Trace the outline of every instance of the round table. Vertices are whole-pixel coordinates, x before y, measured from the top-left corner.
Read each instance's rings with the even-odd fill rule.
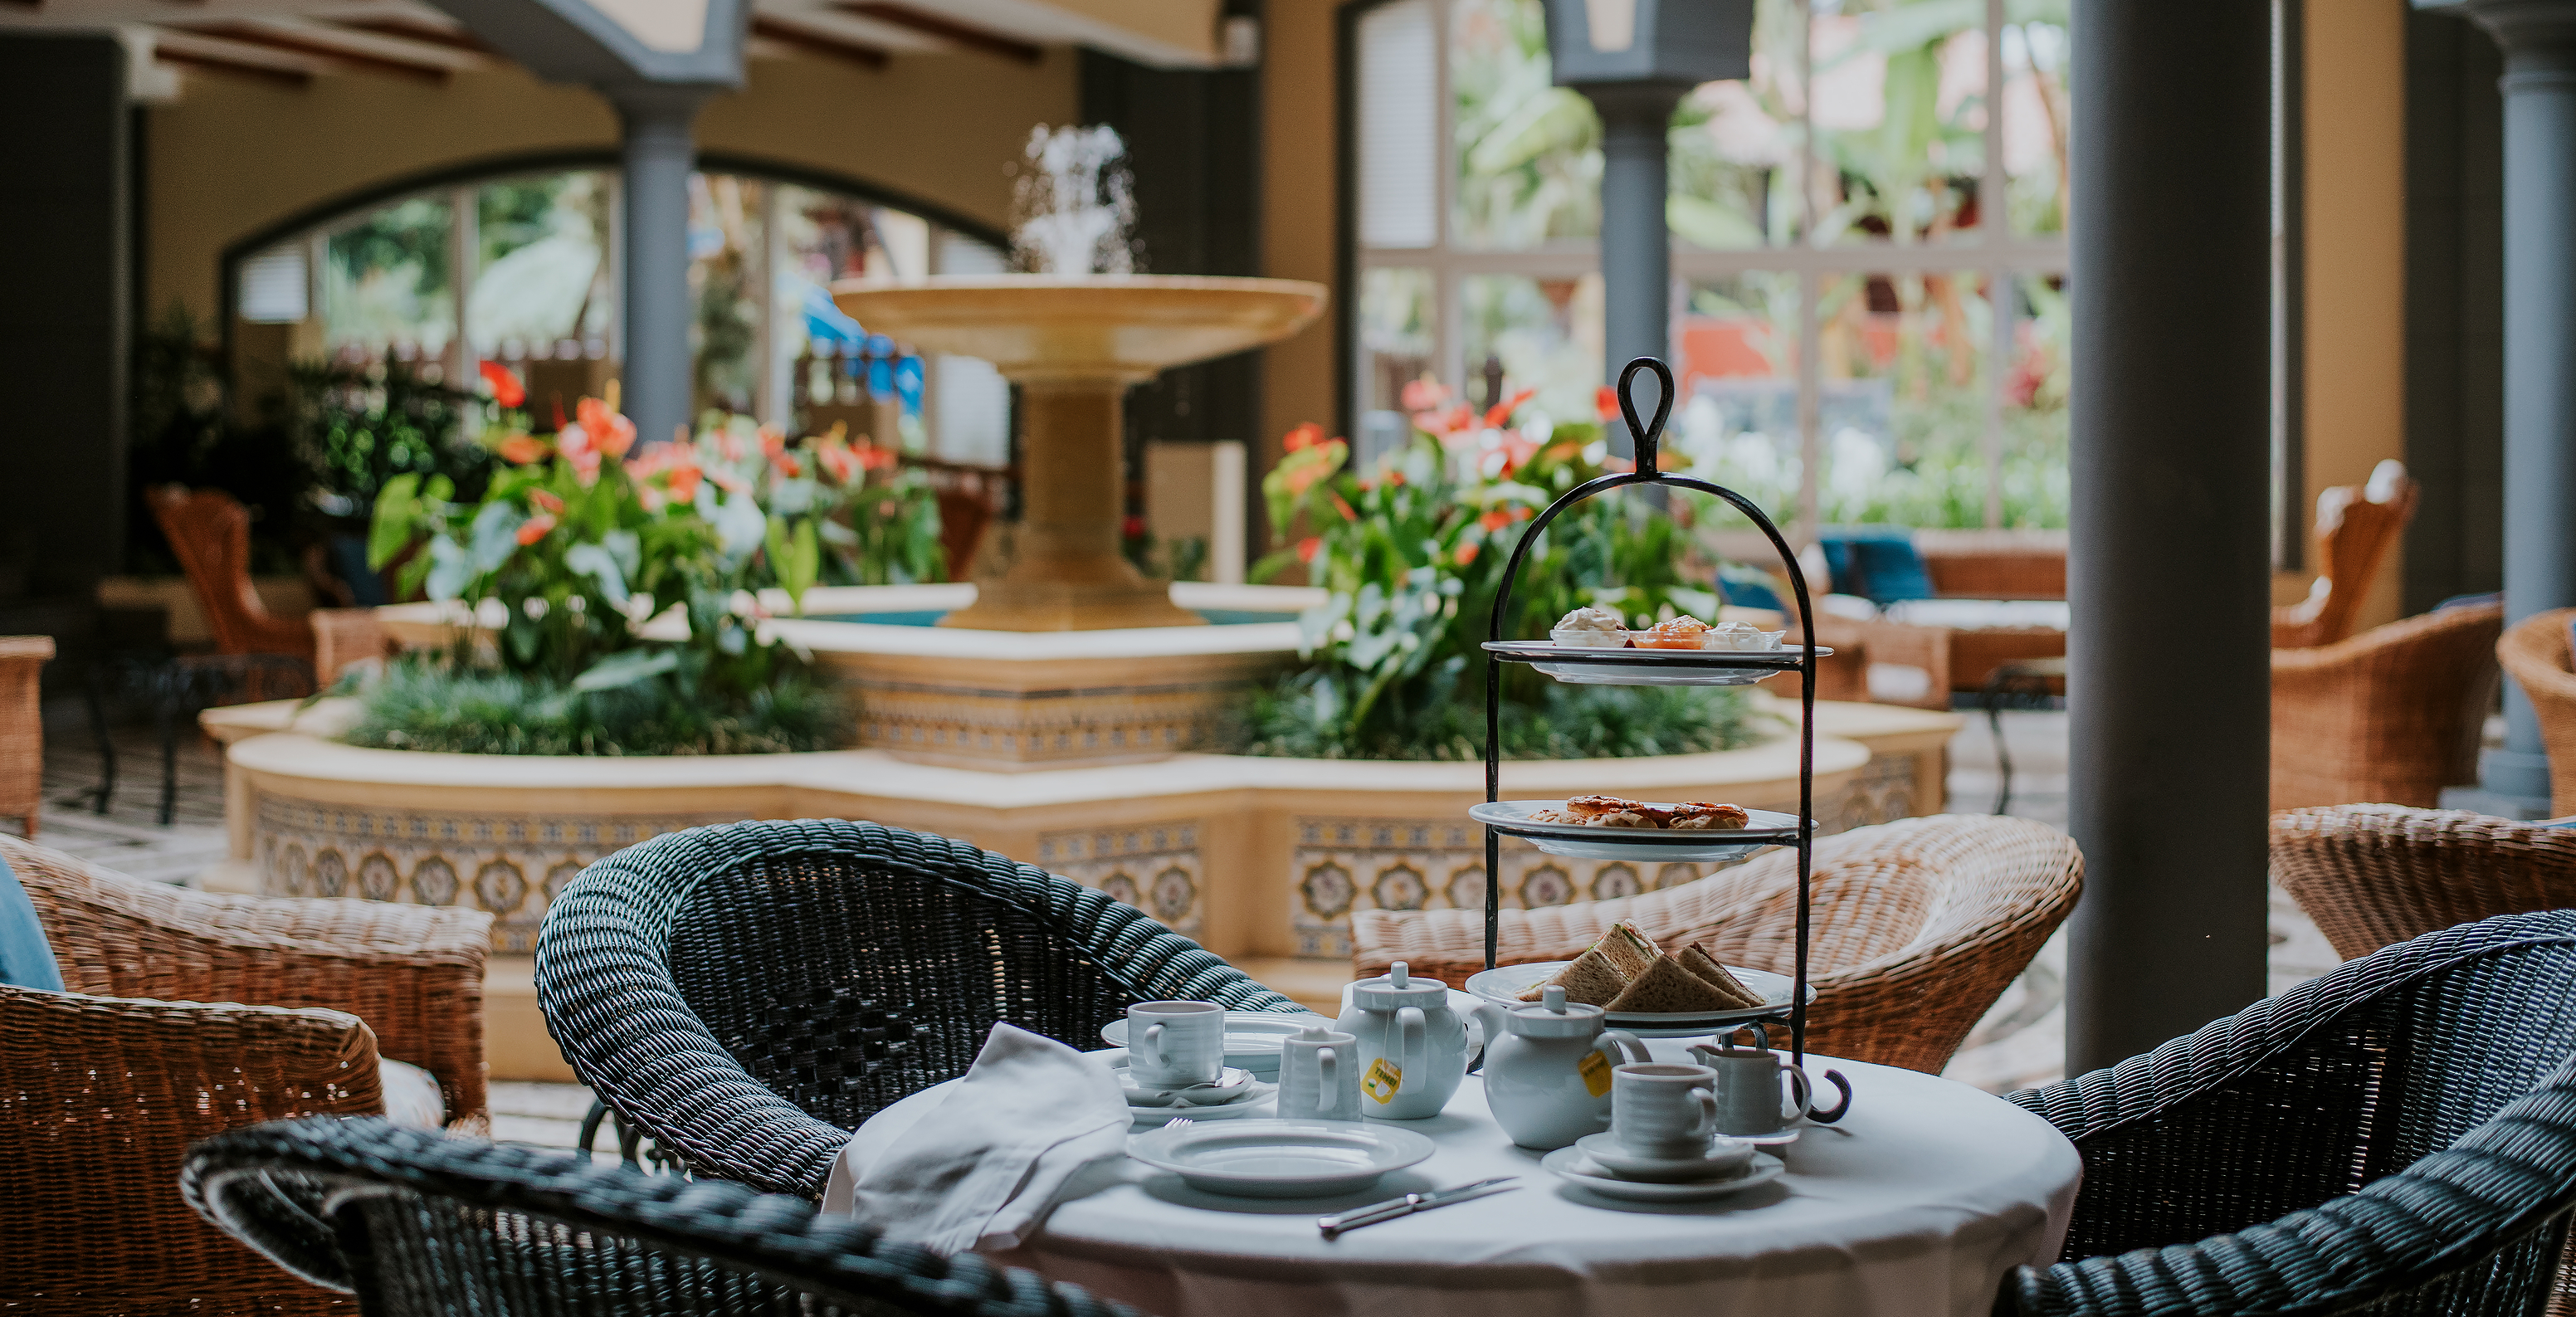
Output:
[[[1813,1128],[1784,1150],[1789,1175],[1775,1184],[1696,1204],[1650,1205],[1599,1198],[1538,1167],[1539,1154],[1515,1147],[1488,1115],[1480,1081],[1471,1075],[1439,1117],[1402,1123],[1434,1138],[1435,1156],[1360,1193],[1329,1199],[1255,1200],[1198,1193],[1173,1176],[1132,1161],[1105,1163],[1080,1175],[1034,1237],[997,1258],[1169,1317],[1317,1317],[1344,1312],[1409,1317],[1568,1317],[1583,1313],[1656,1312],[1832,1317],[1989,1312],[2001,1278],[2014,1266],[2056,1260],[2082,1170],[2074,1146],[2038,1116],[1971,1087],[1909,1070],[1811,1057],[1811,1072],[1840,1069],[1856,1091],[1852,1112],[1840,1125]],[[1322,1239],[1317,1215],[1499,1175],[1520,1175],[1520,1188]],[[1687,1040],[1649,1042],[1656,1059],[1687,1061]],[[889,1108],[936,1101],[942,1085]]]

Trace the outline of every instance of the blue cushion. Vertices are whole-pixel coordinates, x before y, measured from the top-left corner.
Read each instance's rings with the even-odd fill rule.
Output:
[[[1819,537],[1835,592],[1862,596],[1883,607],[1901,601],[1932,598],[1934,593],[1927,569],[1906,527],[1839,527],[1826,529]]]
[[[1772,578],[1758,568],[1742,564],[1727,562],[1719,566],[1716,583],[1723,603],[1729,606],[1776,611],[1784,611]]]
[[[0,984],[57,992],[64,991],[64,981],[31,901],[4,859],[0,859]]]

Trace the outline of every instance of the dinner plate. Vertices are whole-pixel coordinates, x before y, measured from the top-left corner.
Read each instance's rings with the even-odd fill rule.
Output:
[[[1179,1175],[1190,1186],[1210,1193],[1263,1198],[1329,1196],[1365,1189],[1387,1173],[1420,1163],[1434,1154],[1434,1142],[1417,1131],[1376,1122],[1353,1122],[1250,1119],[1215,1125],[1170,1126],[1130,1137],[1129,1154],[1141,1162]]]
[[[1728,971],[1749,990],[1764,997],[1762,1006],[1714,1012],[1654,1012],[1612,1011],[1605,1016],[1605,1024],[1648,1037],[1673,1037],[1712,1033],[1725,1025],[1782,1014],[1789,1009],[1795,981],[1788,976],[1745,967],[1727,966]],[[1520,1005],[1518,994],[1566,965],[1568,960],[1504,966],[1470,975],[1463,988],[1476,997],[1510,1006]],[[1815,989],[1810,984],[1807,998],[1813,1002]]]
[[[1534,820],[1534,813],[1563,809],[1564,800],[1508,800],[1471,805],[1470,816],[1475,822],[1504,828],[1544,852],[1567,857],[1658,862],[1718,861],[1738,858],[1767,846],[1796,843],[1798,822],[1796,815],[1764,810],[1748,810],[1748,827],[1730,830],[1685,830],[1612,828]],[[1640,802],[1670,809],[1674,802]]]
[[[1733,1194],[1779,1180],[1785,1173],[1785,1164],[1779,1157],[1756,1152],[1744,1174],[1731,1178],[1674,1182],[1660,1182],[1625,1179],[1610,1173],[1577,1147],[1565,1147],[1545,1155],[1540,1166],[1570,1183],[1605,1196],[1648,1202],[1694,1201]]]
[[[1726,686],[1751,684],[1796,668],[1806,649],[1796,645],[1761,651],[1677,650],[1561,646],[1550,640],[1485,642],[1483,648],[1507,659],[1527,662],[1549,677],[1571,684],[1679,686]],[[1817,647],[1818,658],[1835,652],[1829,647]]]
[[[1275,1075],[1280,1065],[1281,1041],[1316,1023],[1331,1028],[1332,1019],[1308,1012],[1292,1013],[1229,1011],[1225,1015],[1225,1064],[1262,1076]],[[1127,1047],[1128,1020],[1122,1016],[1101,1027],[1100,1036],[1114,1047]]]
[[[1276,1117],[1276,1086],[1264,1085],[1262,1091],[1242,1101],[1211,1107],[1169,1108],[1131,1107],[1131,1125],[1146,1128],[1165,1125],[1179,1118],[1194,1121],[1224,1121]]]

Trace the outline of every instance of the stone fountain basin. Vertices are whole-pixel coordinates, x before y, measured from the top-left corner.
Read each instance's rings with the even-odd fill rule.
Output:
[[[1166,368],[1238,352],[1288,336],[1320,316],[1328,294],[1321,284],[1281,279],[1187,276],[1012,276],[940,277],[902,285],[843,280],[830,289],[837,303],[874,333],[888,334],[923,350],[982,358],[1014,380],[1143,380]]]

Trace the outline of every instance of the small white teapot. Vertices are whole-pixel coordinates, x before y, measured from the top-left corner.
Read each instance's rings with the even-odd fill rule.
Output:
[[[1363,1116],[1380,1119],[1419,1119],[1437,1115],[1457,1089],[1466,1071],[1468,1045],[1464,1023],[1448,1005],[1448,986],[1440,980],[1410,977],[1406,963],[1397,961],[1385,976],[1354,982],[1347,1007],[1334,1028],[1355,1037]]]
[[[1581,1138],[1610,1129],[1612,1113],[1612,1071],[1617,1064],[1650,1062],[1647,1047],[1630,1032],[1604,1029],[1605,1011],[1599,1006],[1567,1002],[1562,986],[1545,987],[1540,1003],[1510,1008],[1489,1002],[1474,1010],[1487,1041],[1481,1073],[1490,1110],[1500,1126],[1522,1147],[1545,1151],[1568,1146]]]

